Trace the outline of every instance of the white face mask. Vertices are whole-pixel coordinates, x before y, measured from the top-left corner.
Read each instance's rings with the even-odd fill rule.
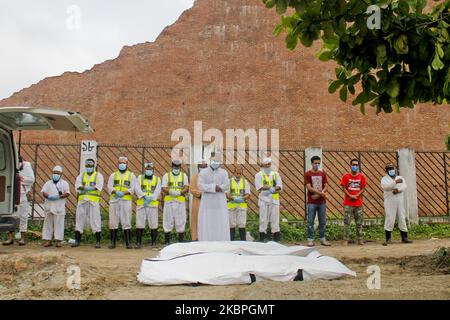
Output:
[[[263,171],[264,173],[269,174],[270,174],[272,170],[269,166],[269,168],[265,168],[264,166]]]
[[[210,165],[213,170],[217,170],[220,166],[220,162],[218,161],[212,161]]]

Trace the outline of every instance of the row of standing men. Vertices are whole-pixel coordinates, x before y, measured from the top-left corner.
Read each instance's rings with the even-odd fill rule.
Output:
[[[163,224],[165,243],[169,244],[171,240],[171,233],[174,227],[178,235],[178,241],[183,242],[187,218],[186,209],[186,197],[190,191],[192,195],[191,237],[193,241],[221,241],[234,240],[238,228],[240,240],[246,241],[247,202],[250,196],[250,184],[243,176],[242,167],[236,166],[231,179],[221,166],[220,160],[213,160],[209,167],[204,160],[199,166],[199,174],[193,176],[190,186],[188,176],[181,169],[182,162],[177,160],[172,162],[172,170],[164,175],[162,180],[154,174],[155,170],[154,164],[150,162],[145,163],[145,171],[137,177],[128,169],[128,158],[120,157],[118,161],[118,170],[110,175],[107,185],[107,191],[109,195],[109,210],[110,248],[116,248],[119,224],[123,228],[126,247],[131,248],[132,196],[136,195],[136,249],[142,246],[142,236],[147,224],[150,228],[152,246],[156,244],[158,224],[158,212],[159,200],[163,198]],[[77,178],[75,184],[78,200],[76,211],[75,247],[80,245],[83,232],[88,223],[96,238],[96,249],[101,247],[101,226],[100,201],[104,183],[103,175],[96,170],[96,162],[89,158],[85,163],[85,170]],[[270,222],[273,241],[280,241],[279,213],[280,197],[283,187],[280,174],[271,168],[271,158],[264,158],[260,170],[255,177],[255,186],[259,194],[259,229],[260,241],[267,240],[267,229]],[[60,248],[64,235],[65,199],[70,196],[69,184],[62,177],[63,169],[57,165],[53,170],[52,179],[46,182],[41,191],[45,200],[44,205],[45,217],[43,229],[44,246],[48,247],[52,245],[52,238],[56,240],[56,246]],[[321,158],[315,156],[312,160],[312,169],[305,174],[305,182],[308,192],[308,246],[314,246],[314,221],[317,214],[319,220],[319,232],[322,245],[330,245],[325,238],[327,183],[326,173],[319,170]],[[358,244],[363,244],[360,232],[362,224],[362,194],[366,184],[364,176],[358,171],[359,160],[353,159],[351,172],[344,175],[341,184],[344,192],[345,238],[348,245],[350,219],[355,218]],[[394,195],[400,195],[406,187],[404,181],[395,175],[389,179],[383,176],[381,184],[384,191],[386,215],[385,227],[386,233],[386,245],[390,240],[390,235],[397,215],[402,233],[402,239],[408,242],[404,211],[398,196],[390,200],[393,187]],[[21,245],[25,244],[24,237],[30,209],[28,195],[34,180],[34,176],[30,163],[20,160],[22,184],[21,201],[18,212],[20,219]],[[217,173],[225,173],[221,183],[216,182]],[[12,233],[9,239],[2,244],[8,245],[13,243]],[[208,169],[213,181],[201,181],[200,177],[208,180]],[[223,200],[225,198],[226,213],[221,215],[224,211]]]

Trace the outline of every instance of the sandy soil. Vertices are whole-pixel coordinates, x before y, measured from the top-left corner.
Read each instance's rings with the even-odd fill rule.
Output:
[[[363,247],[354,245],[345,248],[339,243],[334,243],[331,248],[317,247],[322,254],[336,257],[357,273],[357,278],[346,278],[329,281],[279,283],[275,282],[257,282],[251,285],[239,286],[179,286],[157,287],[144,286],[135,281],[142,259],[156,256],[159,249],[149,247],[139,250],[127,250],[123,246],[111,251],[105,247],[97,250],[87,245],[79,248],[44,248],[36,244],[30,244],[24,247],[14,246],[0,248],[0,299],[245,299],[450,299],[450,269],[436,270],[432,260],[432,254],[439,246],[450,246],[450,239],[417,240],[413,244],[405,245],[398,243],[384,248],[380,243],[370,243]],[[369,265],[378,265],[381,269],[381,290],[368,290],[366,283],[368,275],[366,271]],[[81,290],[69,290],[66,286],[67,276],[67,266],[78,265],[81,271]]]

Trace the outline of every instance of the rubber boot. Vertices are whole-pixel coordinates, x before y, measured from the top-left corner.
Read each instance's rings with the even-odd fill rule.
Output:
[[[275,232],[273,235],[273,240],[276,242],[280,242],[281,238],[281,236],[280,232]]]
[[[400,231],[403,244],[404,243],[411,243],[413,242],[409,240],[408,237],[408,236],[407,232],[401,231]]]
[[[142,239],[142,237],[144,229],[136,229],[136,242],[135,249],[141,249]]]
[[[157,229],[151,229],[151,244],[153,247],[156,243],[157,237]]]
[[[73,247],[78,247],[80,246],[81,238],[81,233],[79,231],[75,231],[75,243],[70,246]]]
[[[230,240],[233,241],[235,240],[235,228],[230,228]]]
[[[178,233],[178,242],[182,243],[183,241],[184,243],[184,233]]]
[[[386,240],[383,244],[384,246],[388,246],[386,245],[391,244],[391,233],[393,232],[389,231],[386,231],[385,229],[385,234]]]
[[[129,229],[125,230],[124,229],[124,233],[126,246],[127,249],[132,249],[131,242],[131,230]]]
[[[266,234],[267,233],[261,232],[259,234],[260,241],[259,239],[260,242],[265,242]]]
[[[242,241],[246,241],[246,229],[244,228],[239,228],[239,233],[241,242]]]
[[[117,234],[118,230],[116,229],[111,229],[110,232],[110,236],[111,242],[109,246],[109,249],[113,249],[116,248]]]
[[[101,248],[101,232],[96,232],[95,235],[96,239],[96,243],[95,248],[97,249]]]
[[[166,245],[170,245],[170,242],[171,234],[172,233],[169,232],[165,233],[165,243]]]

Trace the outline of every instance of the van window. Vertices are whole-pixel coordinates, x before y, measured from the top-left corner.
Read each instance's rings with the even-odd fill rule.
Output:
[[[1,171],[5,170],[6,166],[5,149],[4,143],[1,140],[0,142],[0,169]]]

